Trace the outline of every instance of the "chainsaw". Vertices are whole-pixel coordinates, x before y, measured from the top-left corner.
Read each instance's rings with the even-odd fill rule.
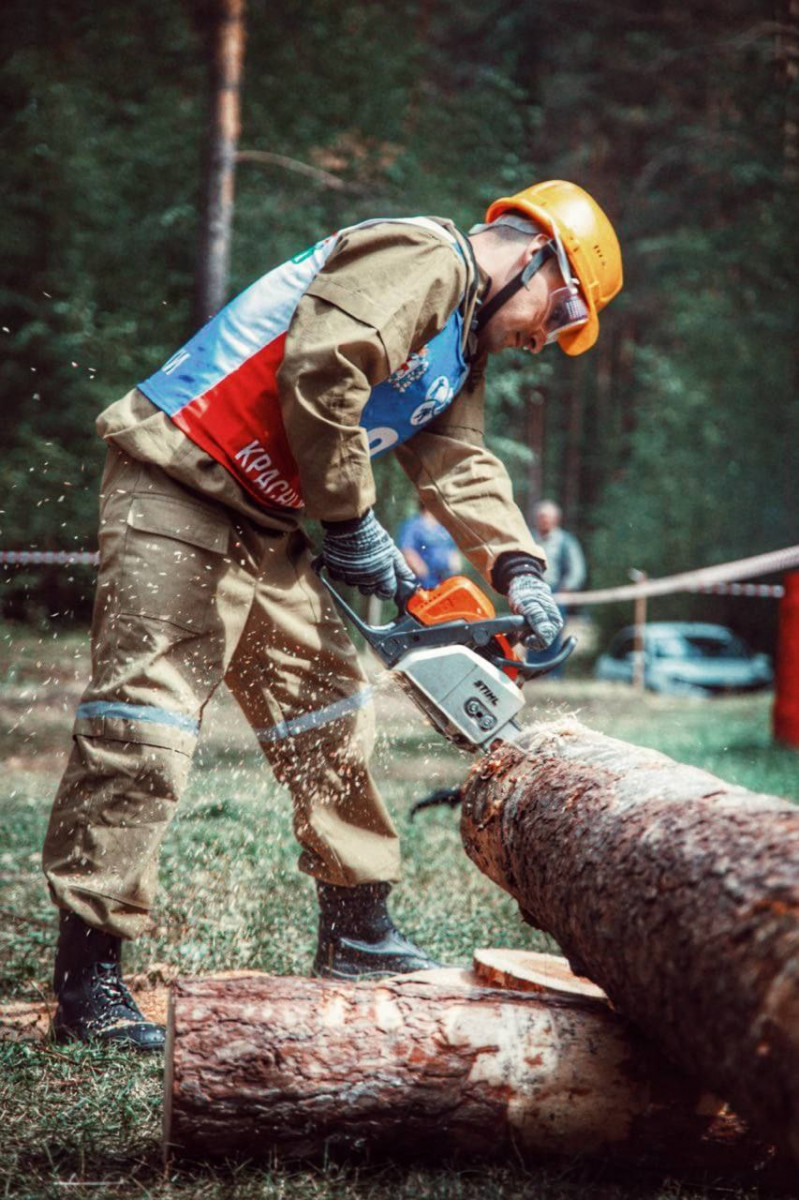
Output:
[[[524,618],[515,614],[497,616],[492,602],[471,579],[454,575],[430,590],[403,581],[395,598],[398,613],[390,623],[373,627],[361,619],[330,582],[319,557],[313,564],[337,608],[361,634],[369,646],[437,730],[458,747],[486,753],[497,741],[515,741],[521,729],[515,719],[524,704],[521,683],[544,675],[562,663],[577,645],[573,637],[566,639],[557,654],[536,663],[528,663],[515,655],[514,647],[530,630]]]

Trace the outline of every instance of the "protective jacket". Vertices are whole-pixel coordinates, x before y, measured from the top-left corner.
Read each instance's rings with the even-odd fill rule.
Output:
[[[371,459],[393,450],[424,500],[486,579],[501,552],[521,552],[544,558],[514,503],[506,470],[483,442],[483,363],[468,362],[467,340],[479,290],[485,287],[466,240],[450,222],[437,218],[368,221],[326,239],[264,276],[227,306],[157,372],[99,417],[98,430],[134,457],[154,462],[184,483],[273,528],[290,529],[301,515],[341,521],[361,514],[376,501]]]
[[[312,565],[309,540],[300,526],[302,515],[337,520],[360,515],[376,501],[371,455],[387,449],[396,454],[425,502],[487,579],[498,555],[507,550],[541,555],[512,499],[508,474],[483,444],[480,363],[464,382],[466,338],[480,280],[465,241],[447,222],[372,222],[344,232],[256,283],[155,374],[100,415],[97,428],[110,444],[101,492],[99,581],[92,628],[93,672],[76,714],[72,753],[54,805],[42,860],[55,902],[115,936],[134,937],[147,928],[156,885],[159,848],[183,789],[208,700],[224,679],[238,701],[276,775],[292,794],[300,869],[338,887],[399,878],[399,838],[368,767],[375,735],[370,686],[356,652]]]
[[[286,435],[279,399],[278,374],[282,366],[287,332],[300,299],[308,291],[336,244],[337,237],[329,237],[266,274],[224,308],[156,373],[139,385],[142,392],[169,416],[189,437],[220,462],[259,503],[297,508],[303,507],[298,467]],[[373,386],[359,417],[373,458],[407,439],[449,405],[469,373],[463,353],[463,314],[471,297],[467,294],[448,318],[442,330],[383,381]],[[392,221],[431,229],[449,242],[454,254],[465,254],[454,234],[422,217]]]

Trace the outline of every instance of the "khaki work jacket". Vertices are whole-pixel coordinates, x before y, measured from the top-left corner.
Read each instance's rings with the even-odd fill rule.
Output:
[[[386,378],[442,329],[453,311],[473,289],[475,267],[464,236],[457,234],[466,252],[462,260],[441,236],[424,227],[386,223],[347,230],[298,304],[288,330],[284,358],[278,376],[281,408],[287,437],[299,469],[305,508],[298,516],[336,521],[358,516],[374,505],[377,495],[368,442],[359,418],[374,386]],[[492,566],[503,552],[521,552],[545,560],[512,496],[510,479],[502,463],[484,444],[484,363],[478,361],[457,397],[439,417],[392,451],[415,486],[422,501],[445,527],[477,571],[490,583]],[[153,462],[191,489],[242,514],[266,529],[285,530],[296,527],[298,513],[256,504],[224,468],[192,442],[136,388],[99,415],[97,431],[133,457]],[[475,300],[463,320],[468,332]],[[450,222],[439,222],[457,233]]]

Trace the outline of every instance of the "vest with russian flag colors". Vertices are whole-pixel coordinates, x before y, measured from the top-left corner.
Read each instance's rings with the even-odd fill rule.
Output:
[[[337,245],[338,234],[325,239],[264,275],[228,304],[163,365],[161,369],[138,385],[140,390],[194,442],[226,468],[251,497],[265,506],[303,507],[298,467],[286,437],[279,400],[277,375],[283,360],[287,330],[300,300]],[[463,315],[457,307],[440,332],[389,376],[372,389],[359,422],[368,435],[370,456],[375,458],[409,438],[451,404],[469,372],[463,353]],[[455,237],[445,227],[425,218],[390,218],[391,223],[420,225],[439,234],[461,258],[464,253]],[[353,228],[360,228],[384,222],[373,219]]]

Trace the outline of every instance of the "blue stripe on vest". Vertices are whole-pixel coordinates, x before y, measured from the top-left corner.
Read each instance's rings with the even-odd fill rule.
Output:
[[[136,705],[120,702],[93,701],[80,704],[77,710],[76,718],[112,718],[171,726],[198,736],[200,729],[199,721],[186,715],[147,705]]]
[[[468,368],[462,353],[463,319],[457,308],[450,316],[443,329],[385,380],[374,387],[361,416],[361,425],[367,430],[370,456],[376,458],[409,439],[448,407],[456,397],[468,374]]]

